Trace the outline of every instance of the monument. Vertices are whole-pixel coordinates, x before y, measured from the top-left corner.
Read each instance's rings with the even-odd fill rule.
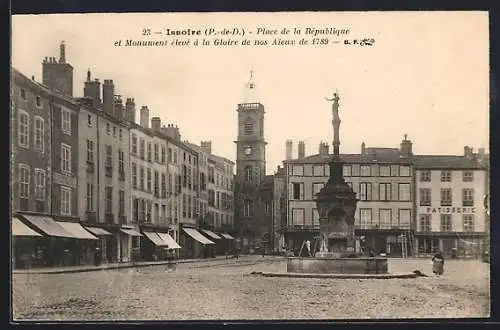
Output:
[[[329,161],[329,180],[316,196],[316,203],[319,214],[320,230],[320,248],[312,258],[292,257],[287,259],[287,272],[296,273],[347,274],[387,274],[388,270],[387,259],[378,257],[363,257],[355,248],[355,228],[354,224],[357,201],[356,194],[343,178],[343,164],[339,153],[340,146],[339,131],[341,121],[339,115],[339,95],[335,92],[332,99],[326,98],[327,101],[332,102],[333,145],[333,153]]]

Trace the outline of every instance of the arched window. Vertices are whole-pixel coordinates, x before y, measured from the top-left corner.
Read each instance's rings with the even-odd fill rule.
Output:
[[[248,217],[252,216],[253,212],[253,204],[251,200],[245,200],[244,203],[244,214],[242,214],[246,217]]]
[[[245,167],[245,171],[244,173],[245,177],[245,181],[252,181],[252,167],[249,165]]]

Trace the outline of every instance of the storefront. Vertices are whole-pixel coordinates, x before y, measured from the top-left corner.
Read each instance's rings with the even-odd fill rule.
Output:
[[[141,240],[142,234],[136,230],[131,228],[120,228],[117,234],[118,241],[120,242],[120,262],[140,261],[141,257],[140,254]]]
[[[96,246],[98,245],[99,239],[88,231],[83,228],[79,223],[71,222],[66,222],[56,221],[57,225],[58,224],[68,232],[77,239],[70,242],[74,244],[69,244],[69,251],[66,251],[66,258],[69,258],[68,263],[76,265],[87,265],[93,263],[93,258]]]
[[[206,258],[211,257],[212,253],[212,245],[216,244],[202,235],[197,229],[184,227],[182,230],[185,235],[181,235],[181,240],[186,243],[182,245],[186,248],[182,250],[184,250],[185,254],[185,258]]]
[[[222,237],[221,237],[212,231],[205,229],[201,229],[201,232],[206,235],[207,239],[213,239],[215,244],[212,247],[212,252],[211,256],[222,255],[226,253],[227,251],[224,244],[223,243]]]
[[[167,242],[164,242],[162,238],[155,232],[149,231],[142,231],[143,237],[141,244],[141,256],[143,260],[152,261],[164,260],[164,249],[168,246]]]
[[[112,236],[112,234],[108,231],[102,228],[96,227],[83,227],[90,232],[95,236],[99,238],[95,245],[95,248],[99,248],[102,255],[105,255],[106,242],[106,238]],[[94,253],[93,258],[95,258],[95,250]],[[95,260],[93,259],[92,263],[95,263]]]
[[[235,241],[234,237],[227,233],[217,233],[224,239],[221,243],[223,244],[225,252],[223,253],[234,253],[235,247],[234,241]]]
[[[15,268],[30,268],[39,264],[36,253],[36,249],[37,243],[43,236],[22,223],[18,218],[14,217],[13,216],[11,225],[12,241],[12,266]]]

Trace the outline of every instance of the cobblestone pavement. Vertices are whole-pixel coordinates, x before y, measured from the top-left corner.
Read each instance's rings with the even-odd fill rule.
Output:
[[[489,292],[489,265],[478,261],[446,261],[444,275],[437,277],[431,274],[431,264],[429,259],[389,259],[389,272],[410,272],[417,269],[430,276],[413,279],[394,279],[380,280],[271,278],[249,275],[252,271],[275,272],[284,272],[286,268],[284,259],[257,256],[238,260],[224,260],[208,263],[180,264],[175,271],[168,271],[165,266],[67,274],[13,274],[13,302],[14,320],[125,320],[260,319],[418,318],[427,317],[437,318],[488,317],[490,313]]]

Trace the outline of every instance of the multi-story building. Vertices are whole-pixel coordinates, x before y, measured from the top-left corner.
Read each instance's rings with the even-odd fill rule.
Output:
[[[264,180],[266,173],[266,162],[265,149],[267,143],[264,136],[264,106],[260,103],[256,93],[256,86],[251,75],[250,81],[245,85],[243,102],[239,104],[237,109],[238,115],[238,134],[236,142],[236,162],[235,195],[234,211],[235,213],[235,224],[238,234],[237,243],[241,249],[246,252],[250,252],[259,247],[259,242],[268,231],[269,225],[263,218],[259,216],[259,212],[263,207],[260,203],[260,199],[259,195],[261,182]]]
[[[416,175],[416,212],[418,216],[416,223],[416,252],[420,254],[432,254],[435,250],[439,250],[448,255],[455,253],[460,256],[479,256],[486,246],[485,235],[487,231],[488,218],[484,203],[488,190],[487,167],[479,161],[484,154],[484,150],[480,151],[479,155],[472,152],[472,148],[465,146],[463,156],[428,156],[422,155],[416,156],[414,160]]]
[[[412,150],[412,143],[405,138],[401,144],[401,148],[367,148],[363,142],[361,154],[342,154],[341,158],[344,165],[343,172],[345,179],[357,194],[358,202],[355,217],[355,224],[357,239],[357,249],[372,249],[380,253],[386,253],[390,255],[400,255],[409,251],[407,238],[411,232],[413,178],[411,162]],[[319,217],[316,207],[315,196],[328,180],[329,174],[328,162],[330,157],[328,144],[320,143],[318,154],[306,157],[303,143],[299,143],[299,159],[290,159],[285,161],[287,193],[287,225],[281,231],[288,249],[299,249],[305,240],[313,242],[319,233]],[[291,141],[287,141],[287,158],[291,158]]]

